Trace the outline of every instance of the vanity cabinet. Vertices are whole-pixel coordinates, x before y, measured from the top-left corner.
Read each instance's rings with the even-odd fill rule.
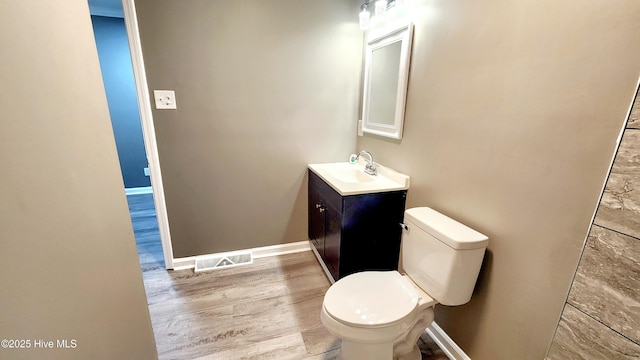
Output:
[[[309,221],[308,234],[317,254],[335,281],[345,276],[356,272],[370,270],[397,270],[400,250],[400,244],[402,231],[400,225],[403,220],[407,191],[403,190],[342,196],[310,169],[308,187],[308,211]]]

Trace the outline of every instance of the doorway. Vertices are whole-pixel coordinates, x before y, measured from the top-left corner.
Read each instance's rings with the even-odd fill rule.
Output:
[[[136,59],[131,55],[137,51],[130,51],[130,42],[132,38],[125,21],[122,3],[118,0],[101,1],[89,0],[89,5],[94,33],[119,159],[140,261],[143,268],[160,266],[169,269],[173,269],[173,261],[161,179],[150,108],[146,93],[146,80],[139,79],[141,71],[135,66],[136,60],[142,67],[141,50]],[[141,80],[144,85],[144,91],[140,91]]]

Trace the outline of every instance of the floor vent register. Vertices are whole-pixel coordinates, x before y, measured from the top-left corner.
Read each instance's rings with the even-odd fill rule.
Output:
[[[195,272],[209,271],[218,269],[236,267],[236,266],[252,264],[253,260],[252,251],[237,251],[235,252],[223,253],[219,254],[199,256],[196,256],[195,263]]]

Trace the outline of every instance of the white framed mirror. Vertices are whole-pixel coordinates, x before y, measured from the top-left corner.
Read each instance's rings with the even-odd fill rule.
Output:
[[[402,139],[404,117],[413,30],[413,24],[409,23],[385,32],[370,35],[367,40],[365,51],[365,65],[362,114],[363,121],[362,128],[364,132],[397,139]]]

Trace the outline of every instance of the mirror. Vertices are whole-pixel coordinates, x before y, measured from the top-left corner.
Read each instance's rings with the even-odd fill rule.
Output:
[[[365,52],[365,65],[363,103],[363,123],[362,130],[365,132],[397,139],[402,139],[403,124],[410,58],[413,24],[407,24],[377,36],[373,34],[367,42]]]

